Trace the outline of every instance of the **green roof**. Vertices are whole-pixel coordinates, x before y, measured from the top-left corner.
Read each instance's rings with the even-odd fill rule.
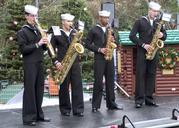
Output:
[[[179,44],[179,30],[167,30],[167,38],[164,43],[167,44]],[[130,31],[118,31],[119,39],[119,43],[122,45],[133,45],[135,44],[131,42],[129,38],[129,35]]]

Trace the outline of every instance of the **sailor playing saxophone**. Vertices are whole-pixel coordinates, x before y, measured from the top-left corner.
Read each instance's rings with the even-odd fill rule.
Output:
[[[147,53],[153,50],[153,47],[151,47],[153,37],[157,37],[158,39],[165,40],[167,36],[166,32],[163,26],[162,25],[158,33],[155,33],[156,30],[158,25],[158,22],[156,18],[160,11],[161,6],[157,3],[152,1],[149,3],[148,14],[148,15],[140,18],[135,22],[129,37],[132,42],[136,44],[137,48],[137,54],[136,71],[135,100],[135,107],[137,108],[141,108],[143,104],[144,101],[146,105],[151,106],[157,106],[157,105],[154,100],[153,94],[155,89],[155,79],[156,71],[158,60],[158,54],[156,51],[156,54],[153,59],[150,60],[146,58],[146,53]],[[136,35],[139,34],[139,36]]]
[[[49,119],[44,117],[44,114],[42,109],[42,105],[44,88],[44,81],[43,60],[43,53],[45,49],[46,51],[46,46],[48,42],[47,38],[43,36],[38,28],[37,28],[35,19],[36,19],[38,11],[38,8],[32,5],[25,5],[24,9],[25,13],[26,24],[17,32],[17,39],[20,51],[23,56],[23,60],[24,80],[24,87],[23,100],[22,117],[23,123],[24,125],[35,126],[37,122],[48,122],[51,120]]]
[[[60,111],[63,116],[70,116],[71,110],[74,116],[82,117],[83,115],[84,108],[83,95],[82,84],[81,73],[78,56],[77,56],[68,73],[66,77],[65,78],[64,82],[61,83],[59,91],[59,105]],[[66,65],[64,65],[60,62],[62,62],[65,57],[75,35],[76,31],[70,27],[73,25],[73,19],[76,18],[72,15],[68,13],[64,13],[66,14],[61,14],[61,17],[62,29],[56,26],[57,27],[52,27],[53,31],[53,36],[52,34],[51,42],[55,50],[56,48],[57,50],[57,60],[53,61],[56,65],[57,69],[60,68],[59,72],[61,72]],[[69,89],[69,85],[71,85],[71,94],[72,100],[71,98],[72,104],[70,101]],[[61,63],[62,64],[62,68],[61,65]]]
[[[114,36],[107,34],[111,34],[111,29],[109,33],[108,32],[108,24],[110,13],[109,11],[108,11],[105,10],[97,12],[99,13],[99,23],[90,30],[86,39],[86,47],[93,52],[94,52],[94,76],[95,80],[94,84],[92,102],[92,112],[98,112],[101,106],[102,95],[103,91],[103,75],[105,78],[106,100],[106,107],[110,110],[112,110],[123,109],[117,105],[115,101],[114,84],[114,62],[113,58],[107,57],[110,50],[108,50],[108,40],[110,44],[110,42],[114,42]]]

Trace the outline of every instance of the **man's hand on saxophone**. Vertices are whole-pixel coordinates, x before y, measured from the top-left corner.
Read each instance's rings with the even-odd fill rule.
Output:
[[[161,32],[159,32],[157,36],[159,39],[163,37],[163,33]]]
[[[62,70],[63,66],[62,65],[59,61],[56,61],[55,64],[56,68],[58,71]]]
[[[145,48],[147,52],[149,52],[153,50],[154,48],[149,44],[145,44],[144,46],[144,50]]]
[[[48,40],[47,37],[45,37],[41,38],[41,39],[38,43],[39,46],[42,46],[43,44],[47,44]]]
[[[38,48],[44,44],[47,44],[48,43],[48,39],[45,37],[41,38],[41,40],[37,43],[36,44],[37,49]]]
[[[107,55],[108,49],[106,48],[99,48],[99,50],[98,51],[103,54],[105,55],[106,53]]]

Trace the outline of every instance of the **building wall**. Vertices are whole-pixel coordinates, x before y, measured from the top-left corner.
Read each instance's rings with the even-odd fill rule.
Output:
[[[156,95],[163,96],[173,96],[177,95],[178,97],[179,93],[179,62],[176,63],[176,69],[175,67],[174,74],[172,75],[164,75],[162,74],[162,70],[158,68],[157,69],[156,84],[157,85],[156,88]],[[171,46],[172,45],[166,47],[172,47],[176,49],[178,52],[179,50],[179,46],[177,45],[173,45]]]
[[[132,55],[133,57],[133,47],[127,46],[121,46],[120,52],[121,54],[121,74],[118,75],[118,79],[120,80],[118,80],[120,85],[129,95],[133,95],[134,89],[134,80],[135,82],[134,75],[134,68],[133,63],[134,63],[133,59]]]
[[[128,92],[129,95],[133,96],[135,92],[135,69],[136,54],[136,50],[135,46],[122,46],[120,47],[121,59],[121,74],[118,74],[118,81],[120,85],[124,90]],[[163,75],[161,69],[157,68],[156,81],[155,95],[160,96],[179,96],[179,62],[178,62],[174,71],[174,74],[172,75]],[[174,47],[178,52],[179,50],[179,46],[177,45],[169,45],[165,47]]]

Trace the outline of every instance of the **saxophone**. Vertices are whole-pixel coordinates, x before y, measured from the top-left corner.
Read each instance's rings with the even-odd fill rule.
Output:
[[[70,45],[65,56],[61,62],[62,66],[63,66],[62,70],[58,71],[55,72],[53,76],[52,74],[52,77],[55,82],[56,83],[60,85],[61,84],[62,84],[66,77],[68,73],[71,68],[71,67],[75,60],[78,54],[80,54],[84,53],[84,48],[80,43],[81,40],[83,35],[83,31],[82,30],[78,30],[80,31],[77,31],[71,43],[70,44]]]
[[[162,40],[157,37],[158,33],[159,33],[164,22],[163,20],[160,20],[158,24],[157,28],[155,32],[151,42],[150,45],[153,49],[154,50],[150,50],[150,51],[146,53],[146,58],[147,60],[151,60],[155,57],[156,53],[159,48],[163,48],[164,44]]]
[[[56,55],[52,45],[51,44],[49,40],[47,43],[47,47],[52,58],[52,59],[56,57]],[[40,24],[37,19],[35,19],[36,25],[41,34],[42,38],[45,37],[47,37],[47,34],[46,33],[42,28]]]
[[[113,52],[114,50],[117,46],[115,43],[111,41],[113,37],[112,32],[113,32],[111,27],[108,27],[107,32],[107,41],[106,48],[108,49],[107,52],[104,57],[106,61],[107,60],[112,60],[113,56]]]

